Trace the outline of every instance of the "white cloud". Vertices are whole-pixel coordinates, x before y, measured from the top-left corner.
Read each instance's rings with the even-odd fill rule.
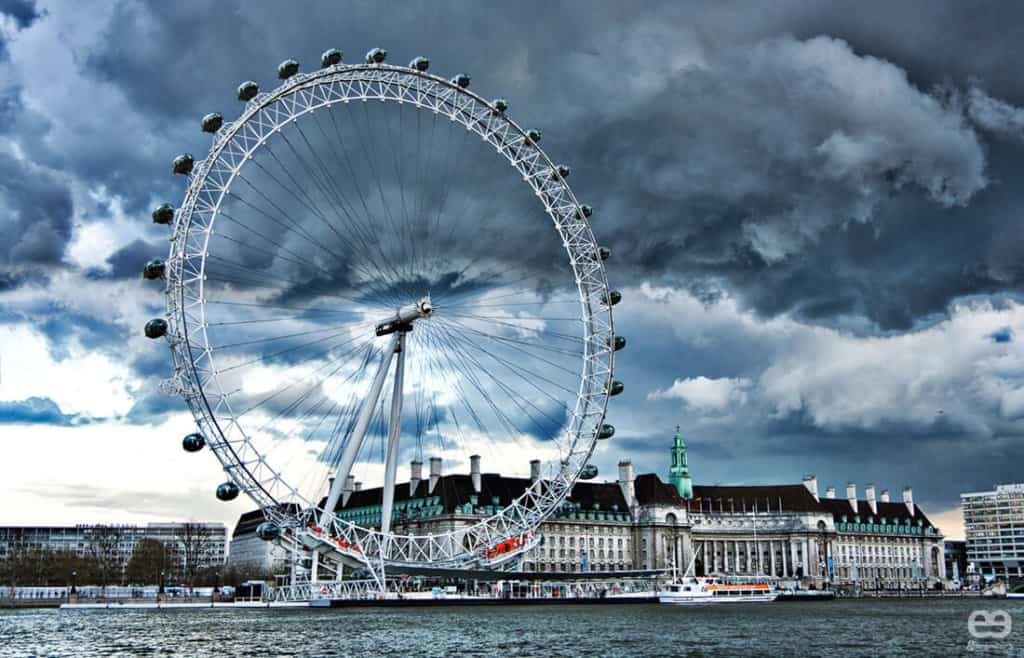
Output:
[[[650,391],[649,399],[677,398],[703,409],[725,409],[737,401],[746,402],[747,412],[763,420],[801,413],[820,429],[877,428],[888,422],[924,429],[939,423],[980,436],[989,436],[1008,427],[1024,410],[1024,355],[1017,342],[997,342],[991,335],[1008,327],[1015,336],[1024,332],[1024,306],[1013,302],[997,307],[988,301],[968,300],[951,305],[948,318],[929,327],[892,336],[861,336],[837,329],[812,326],[782,315],[766,321],[743,309],[731,297],[707,306],[684,291],[645,285],[625,293],[633,302],[630,319],[646,326],[671,326],[679,341],[708,354],[742,345],[756,355],[741,374],[715,380],[702,376],[679,379],[668,389]]]
[[[671,387],[663,390],[656,390],[648,394],[647,399],[652,400],[680,399],[688,405],[701,411],[722,412],[732,407],[744,404],[747,396],[746,392],[752,382],[747,378],[724,378],[712,379],[702,376],[692,378],[676,379]]]
[[[131,371],[124,362],[116,361],[100,352],[84,350],[70,334],[63,346],[68,348],[73,357],[55,361],[48,347],[46,337],[25,325],[0,325],[0,399],[8,401],[22,400],[31,397],[51,398],[65,414],[79,414],[95,417],[106,417],[124,414],[131,408],[133,401],[127,386],[131,380]]]

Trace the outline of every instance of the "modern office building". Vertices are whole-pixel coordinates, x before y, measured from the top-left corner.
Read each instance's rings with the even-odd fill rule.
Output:
[[[987,577],[999,577],[1004,578],[1024,576],[1024,483],[997,485],[994,490],[961,494],[961,502],[964,520],[968,560],[978,572]]]
[[[185,552],[185,543],[191,543],[193,548],[187,551],[198,559],[197,570],[224,565],[227,545],[227,530],[223,523],[191,523],[151,523],[144,525],[124,525],[82,524],[71,526],[0,526],[0,561],[15,559],[20,556],[49,552],[58,553],[70,552],[82,558],[101,558],[108,563],[116,565],[123,572],[138,543],[145,539],[159,540],[177,556]]]
[[[615,482],[578,481],[560,511],[541,524],[542,543],[521,558],[520,570],[553,575],[569,572],[613,572],[691,568],[698,573],[767,574],[817,584],[853,581],[866,587],[926,587],[946,578],[942,536],[913,499],[912,489],[904,488],[901,502],[892,502],[886,489],[877,498],[874,485],[868,485],[859,499],[855,483],[847,484],[845,498],[836,498],[833,487],[820,497],[816,478],[810,475],[798,484],[743,486],[713,486],[692,484],[685,443],[677,431],[670,449],[669,482],[654,473],[634,476],[632,462],[620,461]],[[482,472],[480,457],[472,457],[469,474],[443,474],[441,458],[430,458],[428,477],[424,478],[420,461],[410,463],[410,481],[395,485],[393,531],[421,534],[470,525],[506,506],[540,476],[540,461],[530,462],[530,478]],[[342,518],[367,527],[379,527],[383,490],[348,482],[336,512]],[[259,512],[242,515],[232,541],[232,549],[258,541],[254,536]],[[285,556],[280,554],[275,565],[283,568]]]

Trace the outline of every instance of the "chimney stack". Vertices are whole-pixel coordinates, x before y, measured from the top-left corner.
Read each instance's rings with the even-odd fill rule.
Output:
[[[481,493],[482,482],[481,481],[481,459],[480,455],[473,455],[470,457],[471,467],[471,479],[474,493],[478,494]]]
[[[829,499],[835,499],[836,491],[835,487],[830,486],[826,488],[826,498]]]
[[[354,480],[354,476],[350,473],[346,478],[344,488],[343,486],[342,501],[342,506],[346,506],[351,495],[351,494],[355,489]]]
[[[632,463],[628,460],[618,462],[619,478],[618,482],[627,506],[631,511],[636,505],[635,488]]]
[[[429,480],[428,493],[432,494],[441,476],[442,459],[439,457],[431,457],[429,461]]]
[[[890,494],[888,489],[884,489],[881,491],[880,498],[881,502],[888,503],[890,502]]]
[[[409,493],[410,497],[414,496],[419,484],[422,479],[422,462],[418,460],[412,460],[410,463],[410,470]]]
[[[540,477],[540,466],[541,462],[537,459],[530,460],[530,479],[531,483],[537,481]]]
[[[358,492],[362,490],[362,484],[364,483],[358,481],[354,483],[354,491]]]
[[[868,484],[865,489],[866,500],[871,510],[872,514],[877,514],[877,504],[875,494],[875,486],[872,484]]]
[[[913,517],[915,513],[914,505],[912,488],[908,486],[903,488],[903,502],[906,504],[909,514]]]
[[[856,489],[856,484],[852,482],[847,484],[847,498],[849,502],[854,513],[857,513],[858,509],[858,505]]]
[[[803,483],[805,487],[808,491],[814,498],[817,502],[819,499],[818,488],[816,476],[812,475],[808,475],[803,478]]]

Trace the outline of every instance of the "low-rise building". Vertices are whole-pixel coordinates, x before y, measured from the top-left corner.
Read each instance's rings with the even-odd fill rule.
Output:
[[[769,574],[820,586],[827,582],[855,582],[869,587],[902,588],[928,586],[946,578],[942,536],[914,500],[912,489],[904,488],[901,501],[890,501],[889,492],[868,484],[861,499],[854,483],[847,484],[845,498],[837,498],[832,486],[820,497],[816,477],[808,476],[798,484],[743,486],[713,486],[692,484],[685,444],[678,430],[672,442],[668,483],[655,473],[634,476],[631,461],[620,461],[617,480],[606,482],[577,481],[561,508],[540,526],[541,543],[521,558],[520,570],[539,573],[600,572],[693,569],[696,573]],[[530,462],[530,477],[510,477],[481,471],[481,457],[473,456],[469,474],[443,474],[441,458],[431,458],[429,476],[424,478],[420,461],[410,462],[410,480],[395,486],[392,528],[395,533],[424,534],[468,526],[510,504],[541,474],[538,460]],[[382,488],[364,489],[349,479],[336,511],[340,518],[368,527],[380,527]],[[256,542],[255,527],[262,518],[258,512],[244,515],[235,530],[232,548]],[[270,568],[275,555],[258,549],[248,552]]]
[[[159,541],[179,558],[186,554],[196,561],[193,571],[222,566],[225,561],[227,545],[227,530],[223,523],[168,523],[160,522],[143,525],[123,524],[80,524],[72,526],[0,526],[0,562],[14,560],[21,556],[49,553],[70,553],[80,558],[101,559],[119,573],[123,573],[139,542],[147,539]],[[182,559],[176,559],[176,567],[181,567]]]

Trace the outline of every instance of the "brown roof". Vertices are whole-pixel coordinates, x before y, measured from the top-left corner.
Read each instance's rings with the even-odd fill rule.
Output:
[[[433,492],[428,493],[429,480],[425,479],[419,482],[414,493],[410,495],[409,482],[396,484],[394,499],[396,503],[412,499],[438,495],[441,505],[446,513],[452,513],[470,500],[470,496],[474,495],[471,476],[466,474],[451,474],[440,478]],[[567,501],[579,503],[583,510],[594,510],[597,503],[602,511],[611,511],[615,505],[622,512],[628,511],[628,506],[617,483],[576,482]],[[504,477],[498,474],[484,473],[481,477],[481,491],[478,495],[478,505],[493,505],[495,497],[498,505],[504,507],[523,494],[530,484],[529,478]],[[376,487],[353,492],[344,506],[339,503],[338,509],[362,507],[382,504],[383,487]]]
[[[691,502],[692,507],[710,509],[716,511],[741,511],[776,512],[780,510],[795,512],[821,512],[820,504],[802,484],[789,485],[721,486],[694,485],[694,498]]]
[[[858,515],[865,521],[870,515],[879,518],[884,517],[890,523],[895,521],[904,525],[909,518],[912,524],[916,525],[919,519],[923,520],[923,526],[927,528],[933,525],[921,509],[915,503],[913,516],[904,502],[876,502],[877,513],[873,513],[867,501],[862,499],[858,501],[857,512],[854,512],[847,499],[834,499],[822,498],[821,504],[824,511],[831,513],[835,522],[842,522],[845,515],[848,522],[854,522],[854,518]]]
[[[640,505],[657,504],[682,505],[695,509],[702,509],[716,511],[741,511],[746,510],[775,511],[781,506],[783,510],[796,511],[822,511],[815,499],[802,484],[792,485],[722,486],[697,485],[693,486],[694,497],[688,501],[680,496],[674,486],[670,483],[663,482],[657,474],[650,473],[638,476],[635,481],[636,496]]]

